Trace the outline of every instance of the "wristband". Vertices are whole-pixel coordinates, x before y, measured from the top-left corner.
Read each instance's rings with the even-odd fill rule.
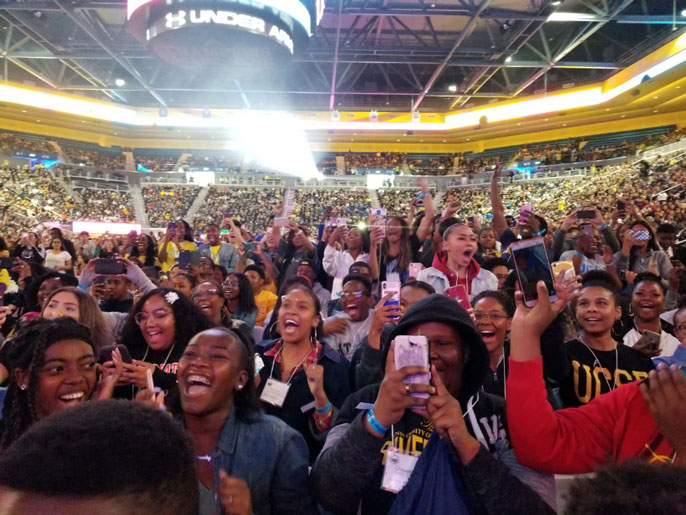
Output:
[[[583,260],[585,256],[579,252],[575,250],[574,253],[575,257],[577,257]]]
[[[608,227],[608,224],[605,222],[603,222],[599,227],[600,230],[603,230]]]
[[[327,404],[322,408],[315,408],[315,412],[319,414],[323,414],[327,412],[328,412],[331,407],[331,405],[330,401],[327,401]]]
[[[374,414],[373,408],[367,412],[366,419],[370,426],[379,436],[384,436],[388,429],[380,424],[376,418]]]
[[[88,290],[89,288],[90,287],[79,283],[78,286],[79,289],[84,290]]]

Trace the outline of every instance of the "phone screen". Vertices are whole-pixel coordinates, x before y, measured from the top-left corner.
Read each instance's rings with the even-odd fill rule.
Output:
[[[531,303],[537,299],[537,294],[536,285],[538,281],[544,281],[547,287],[550,296],[555,296],[555,291],[553,286],[554,280],[543,239],[537,239],[536,243],[531,246],[517,248],[515,247],[511,249],[520,286],[523,293],[525,302]]]

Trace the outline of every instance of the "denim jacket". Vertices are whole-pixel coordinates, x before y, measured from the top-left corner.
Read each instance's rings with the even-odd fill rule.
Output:
[[[279,419],[262,413],[252,415],[249,422],[239,419],[233,408],[223,427],[212,456],[214,468],[215,484],[219,484],[219,471],[222,467],[228,475],[242,479],[247,482],[250,490],[254,515],[285,514],[309,515],[318,513],[308,478],[308,451],[306,443],[300,434]]]

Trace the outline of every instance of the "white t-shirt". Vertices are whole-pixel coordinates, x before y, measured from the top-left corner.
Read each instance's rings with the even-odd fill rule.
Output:
[[[46,253],[46,256],[44,266],[47,268],[55,268],[55,266],[64,266],[67,261],[71,259],[71,255],[66,251],[62,251],[55,255],[51,250]]]
[[[361,343],[364,338],[368,336],[373,320],[373,310],[370,309],[367,318],[364,320],[355,322],[350,321],[347,330],[342,333],[330,335],[327,341],[332,348],[338,351],[349,360],[353,357],[354,352]],[[340,317],[349,318],[346,313],[336,313],[335,317]]]
[[[603,260],[602,255],[595,255],[593,260],[584,255],[581,260],[579,274],[582,275],[586,272],[592,270],[606,270],[606,266]],[[558,261],[567,261],[572,262],[575,255],[575,250],[570,250],[562,253]]]
[[[679,340],[663,330],[661,332],[660,343],[659,347],[661,352],[660,352],[659,356],[665,356],[667,357],[672,356],[680,344]],[[632,348],[641,337],[641,333],[634,327],[624,336],[623,341],[624,344]]]

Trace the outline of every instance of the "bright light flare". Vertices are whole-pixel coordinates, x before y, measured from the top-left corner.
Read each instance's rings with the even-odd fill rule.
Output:
[[[296,176],[304,180],[315,179],[322,180],[323,176],[317,168],[309,144],[306,139],[302,125],[294,116],[282,113],[267,113],[252,111],[243,111],[239,125],[240,129],[238,134],[239,146],[243,151],[249,167],[252,162],[262,168],[285,174]]]

